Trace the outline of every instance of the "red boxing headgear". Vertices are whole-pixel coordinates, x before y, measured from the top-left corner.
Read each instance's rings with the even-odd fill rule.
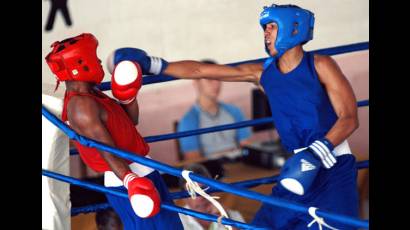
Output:
[[[50,46],[54,49],[47,55],[45,59],[51,70],[55,75],[57,79],[57,88],[60,81],[68,81],[66,80],[91,82],[99,84],[103,80],[104,74],[103,68],[100,60],[97,56],[96,51],[98,44],[97,40],[91,33],[84,33],[75,37],[69,38],[62,41],[56,41]]]

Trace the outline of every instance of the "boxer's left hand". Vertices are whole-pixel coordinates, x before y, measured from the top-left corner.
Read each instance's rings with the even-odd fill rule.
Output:
[[[124,104],[128,104],[135,100],[137,94],[142,84],[142,72],[139,64],[135,62],[127,61],[122,61],[115,66],[112,76],[111,83],[111,88],[113,96],[118,99],[120,103]]]

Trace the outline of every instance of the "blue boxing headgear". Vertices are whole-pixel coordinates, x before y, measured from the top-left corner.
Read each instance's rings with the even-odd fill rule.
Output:
[[[278,58],[282,55],[288,50],[300,44],[305,43],[313,38],[314,18],[314,14],[311,12],[294,5],[279,5],[273,4],[269,7],[264,7],[264,9],[260,15],[260,23],[263,29],[265,29],[266,25],[273,22],[277,24],[278,28],[278,32],[275,43],[275,48],[278,53],[274,56]],[[266,46],[266,40],[265,43],[265,48],[268,54],[270,55],[269,51]]]

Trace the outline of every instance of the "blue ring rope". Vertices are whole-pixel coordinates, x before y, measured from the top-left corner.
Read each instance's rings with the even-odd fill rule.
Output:
[[[199,129],[172,133],[152,136],[144,137],[145,141],[148,143],[161,141],[173,139],[190,136],[208,133],[221,131],[231,129],[236,129],[249,126],[256,126],[256,125],[268,123],[273,122],[273,118],[271,117],[265,117],[267,118],[262,118],[250,120],[243,121],[229,124],[222,125]],[[358,103],[358,107],[368,105],[368,100],[363,100],[365,101],[359,101]]]
[[[173,139],[190,136],[203,134],[208,133],[221,131],[231,129],[236,129],[245,127],[249,126],[253,126],[261,124],[273,122],[273,118],[271,117],[267,117],[265,118],[261,118],[252,120],[248,120],[229,124],[221,125],[193,130],[171,133],[167,134],[159,135],[144,137],[144,138],[148,143],[161,141]]]
[[[57,173],[47,170],[42,169],[42,175],[46,176],[62,181],[79,186],[90,189],[96,191],[118,196],[123,198],[128,199],[128,194],[123,192],[118,191],[96,184],[79,180],[79,179],[74,178]],[[176,206],[172,204],[163,202],[161,205],[161,208],[192,216],[203,219],[209,221],[218,222],[218,217],[216,216],[203,213]],[[238,228],[245,229],[268,229],[254,226],[244,223],[236,221],[226,218],[222,218],[221,224],[230,225]]]
[[[358,107],[369,106],[369,100],[364,100],[357,102],[357,105]]]
[[[77,134],[70,128],[42,106],[42,114],[51,122],[58,127],[72,139],[76,140],[85,146],[97,148],[101,150],[109,152],[117,156],[131,161],[136,162],[163,172],[179,177],[181,176],[182,170],[174,168],[168,165],[137,155],[139,153],[134,153],[117,149]],[[232,186],[197,175],[193,173],[190,173],[190,178],[195,181],[227,192],[251,199],[263,202],[280,207],[290,209],[296,212],[308,213],[308,208],[300,204],[282,199],[261,194],[238,187]],[[368,228],[368,222],[359,219],[344,215],[337,214],[325,211],[322,211],[318,209],[317,214],[325,218],[352,226]]]
[[[79,214],[83,214],[92,212],[96,212],[108,209],[112,209],[111,205],[108,203],[98,203],[100,204],[96,204],[79,207],[73,208],[71,208],[71,216],[75,216]]]
[[[225,130],[232,129],[236,129],[244,127],[251,126],[273,122],[273,117],[265,117],[267,118],[262,118],[250,120],[243,121],[229,124],[222,125],[199,129],[180,132],[151,136],[144,137],[144,140],[148,143],[156,142],[161,141],[179,138],[190,136],[197,135]],[[366,106],[370,105],[368,100],[364,100],[357,102],[358,107]],[[79,153],[75,148],[70,150],[70,155],[75,155]]]
[[[270,176],[251,180],[247,180],[239,182],[231,183],[228,185],[239,186],[239,187],[252,188],[261,185],[269,184],[277,182],[278,175]],[[94,212],[97,211],[107,209],[111,207],[108,203],[103,203],[99,204],[94,204],[80,207],[72,208],[71,213],[72,216],[82,213]],[[173,200],[177,199],[181,199],[190,197],[190,195],[184,190],[176,192],[170,193],[170,196]],[[358,162],[356,164],[357,169],[361,169],[368,168],[368,160],[364,161]],[[209,188],[206,193],[210,194],[215,192],[219,192],[221,191],[213,188]]]
[[[275,175],[273,176],[265,177],[251,180],[239,181],[241,182],[228,183],[229,185],[236,186],[244,188],[252,188],[260,185],[276,183],[279,175]],[[187,191],[182,190],[178,192],[174,192],[170,194],[173,200],[174,199],[179,199],[186,198],[190,196]],[[356,162],[356,167],[357,169],[361,169],[368,168],[368,160],[364,160],[366,161]],[[221,192],[221,190],[213,188],[210,188],[206,191],[208,194],[217,192]]]
[[[345,53],[352,52],[360,51],[369,49],[369,42],[360,42],[362,43],[357,43],[340,46],[314,50],[312,52],[319,54],[326,55],[336,55]],[[175,80],[179,80],[181,79],[166,75],[152,75],[148,76],[143,76],[143,85],[150,84],[165,82]],[[256,59],[238,62],[232,63],[226,65],[233,66],[248,63],[256,63],[263,62],[268,58],[259,58],[261,59]],[[99,87],[101,91],[110,90],[111,88],[111,82],[102,82]]]

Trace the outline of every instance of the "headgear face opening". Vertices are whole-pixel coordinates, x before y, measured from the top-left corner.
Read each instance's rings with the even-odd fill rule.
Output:
[[[104,74],[100,59],[97,56],[96,51],[98,44],[97,39],[92,34],[84,33],[75,37],[69,38],[62,41],[56,41],[50,46],[54,49],[47,55],[45,59],[51,70],[57,79],[57,88],[60,81],[80,81],[91,82],[99,84],[103,80]]]
[[[278,53],[274,56],[278,58],[282,55],[288,50],[300,44],[307,42],[313,38],[314,20],[314,14],[311,12],[294,5],[279,5],[273,4],[269,7],[264,7],[264,9],[260,15],[260,24],[265,31],[265,29],[267,24],[274,22],[278,25],[278,30],[276,40],[274,45]],[[265,43],[265,48],[267,53],[271,56],[271,55],[266,45],[266,40]]]

